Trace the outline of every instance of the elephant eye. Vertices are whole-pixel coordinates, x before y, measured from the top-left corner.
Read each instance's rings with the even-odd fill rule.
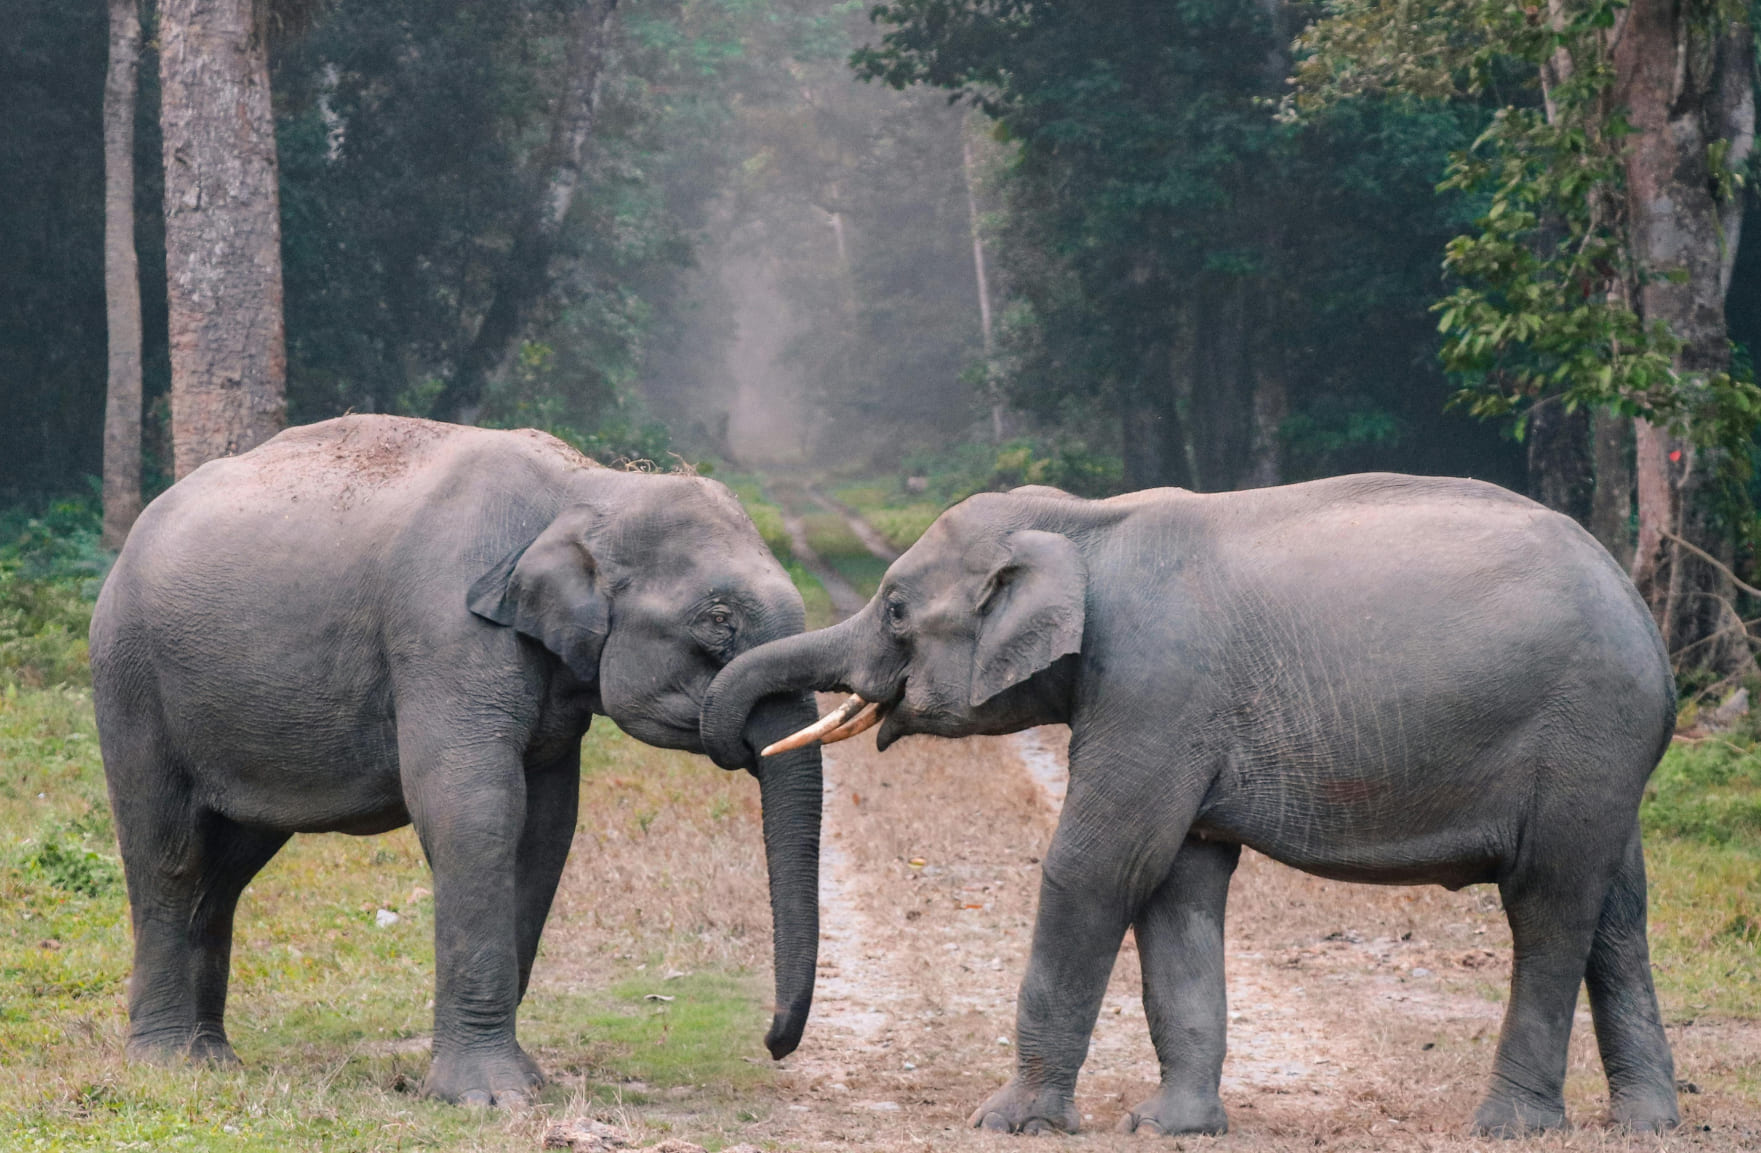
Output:
[[[709,616],[710,621],[719,626],[725,626],[731,621],[731,612],[726,608],[721,606],[717,606],[710,611]]]
[[[903,601],[896,599],[889,599],[886,603],[886,613],[888,622],[895,627],[904,625],[907,614],[907,610]]]

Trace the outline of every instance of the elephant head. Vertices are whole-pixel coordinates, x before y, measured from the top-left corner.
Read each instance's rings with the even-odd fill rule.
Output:
[[[725,485],[699,478],[591,471],[553,519],[481,576],[470,589],[467,607],[478,617],[515,630],[541,645],[594,698],[594,711],[608,716],[630,735],[652,745],[704,752],[699,716],[710,682],[727,663],[754,647],[802,632],[804,608],[798,591]],[[725,769],[748,768],[760,781],[774,926],[777,1010],[766,1044],[778,1060],[796,1048],[812,1001],[818,941],[818,855],[822,786],[819,750],[806,748],[760,761],[755,751],[779,740],[814,717],[812,698],[800,692],[772,696],[750,713],[716,758]]]
[[[944,514],[888,571],[867,607],[836,627],[768,643],[737,658],[716,678],[705,703],[702,726],[708,753],[725,765],[745,754],[741,737],[750,716],[772,694],[794,694],[806,689],[851,691],[851,699],[817,724],[764,750],[780,754],[817,741],[841,740],[878,723],[880,749],[911,732],[950,736],[1005,732],[1067,717],[1069,679],[1083,640],[1088,579],[1084,557],[1072,536],[1045,527],[1044,509],[1058,505],[1044,495],[988,494],[973,498]]]

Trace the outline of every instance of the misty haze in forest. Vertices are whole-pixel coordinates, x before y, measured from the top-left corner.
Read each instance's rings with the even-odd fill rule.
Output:
[[[1520,36],[1470,52],[1442,8],[1404,32],[1387,4],[953,4],[916,0],[870,6],[831,0],[395,0],[114,2],[100,9],[22,0],[1,59],[0,240],[0,487],[24,503],[83,492],[103,470],[108,372],[114,461],[147,498],[206,457],[248,447],[280,427],[360,411],[550,430],[596,458],[755,476],[801,471],[939,505],[981,489],[1047,482],[1089,497],[1163,484],[1214,492],[1372,469],[1475,476],[1524,492],[1581,520],[1676,615],[1684,645],[1727,632],[1716,590],[1751,554],[1752,369],[1761,261],[1743,235],[1754,69],[1727,30],[1691,94],[1706,145],[1627,146],[1603,125],[1616,98],[1643,121],[1642,58],[1681,45],[1602,40],[1591,20],[1555,58]],[[239,91],[254,94],[241,129],[202,120],[181,70],[200,27],[164,22],[185,9],[262,15]],[[221,161],[254,150],[229,195],[241,214],[221,228],[191,175],[199,153]],[[1632,222],[1651,219],[1668,204],[1686,265],[1663,267]],[[207,412],[246,421],[231,439],[183,443]],[[227,237],[251,237],[227,280],[210,256]],[[1574,89],[1558,60],[1607,59]],[[1723,164],[1701,181],[1658,149]],[[1747,664],[1746,650],[1718,641],[1713,665]],[[1601,173],[1580,195],[1550,172]],[[132,343],[115,324],[132,307],[141,320]],[[1570,141],[1600,142],[1588,168]],[[1702,550],[1674,559],[1676,535]]]

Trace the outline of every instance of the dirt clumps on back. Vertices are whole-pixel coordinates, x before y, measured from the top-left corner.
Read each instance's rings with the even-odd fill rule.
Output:
[[[518,438],[527,454],[548,458],[570,469],[593,469],[602,467],[557,437],[535,429],[495,430],[385,414],[355,414],[287,430],[250,453],[250,481],[291,501],[324,500],[337,512],[345,511],[410,474],[445,446],[483,438]]]
[[[597,468],[604,467],[554,435],[535,429],[523,428],[508,431],[513,435],[526,439],[568,465],[581,468]]]

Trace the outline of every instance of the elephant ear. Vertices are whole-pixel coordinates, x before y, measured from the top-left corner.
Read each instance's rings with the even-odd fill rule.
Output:
[[[578,678],[589,683],[597,680],[599,656],[609,630],[609,607],[598,565],[589,546],[587,531],[594,516],[588,509],[574,509],[558,517],[533,540],[512,552],[473,584],[466,603],[473,614],[533,638],[562,660]]]
[[[975,707],[1054,664],[1060,657],[1080,651],[1085,619],[1086,567],[1075,544],[1062,534],[1025,529],[1010,534],[1002,540],[1003,555],[991,568],[978,605],[979,622],[970,703]]]

